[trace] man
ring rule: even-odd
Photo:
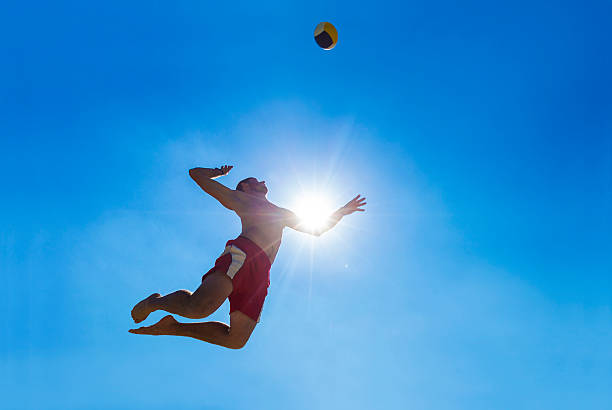
[[[214,267],[203,276],[201,284],[195,292],[180,290],[164,296],[155,293],[136,304],[131,313],[135,323],[143,322],[153,311],[160,310],[193,319],[205,318],[217,310],[227,298],[230,302],[230,325],[218,322],[190,323],[180,323],[169,314],[152,326],[128,330],[136,334],[186,336],[233,349],[242,348],[248,340],[258,321],[269,286],[269,271],[280,246],[283,229],[287,227],[303,232],[318,236],[335,226],[344,216],[359,211],[364,211],[365,199],[358,195],[330,216],[325,226],[317,229],[304,227],[297,216],[291,211],[279,207],[266,200],[268,190],[264,182],[252,177],[242,180],[234,191],[213,180],[226,174],[234,167],[225,165],[220,168],[193,168],[188,173],[202,189],[240,217],[242,225],[242,233],[238,238],[228,241],[224,252],[216,261]]]

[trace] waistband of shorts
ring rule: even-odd
[[[235,239],[228,241],[227,244],[228,245],[236,244],[235,245],[246,253],[248,257],[255,258],[263,258],[271,267],[271,263],[268,256],[265,251],[250,239],[242,235],[240,235]]]

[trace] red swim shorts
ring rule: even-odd
[[[230,312],[239,311],[245,314],[254,320],[258,322],[270,282],[269,274],[271,266],[270,260],[264,251],[251,240],[243,236],[227,242],[225,250],[215,262],[215,266],[202,277],[202,281],[213,271],[225,272],[232,280],[233,290],[229,296],[230,306]]]

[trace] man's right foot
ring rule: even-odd
[[[143,327],[136,329],[130,329],[129,332],[135,334],[160,335],[177,335],[176,331],[179,324],[172,315],[168,315],[163,318],[157,323],[151,326]]]
[[[162,296],[158,293],[154,293],[146,298],[142,300],[142,301],[135,305],[131,312],[131,315],[135,323],[139,323],[145,320],[151,312],[155,310],[152,306],[152,301]]]

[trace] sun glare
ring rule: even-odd
[[[308,193],[301,196],[294,209],[294,211],[300,219],[303,226],[309,229],[316,229],[321,228],[326,224],[328,217],[334,212],[327,197],[323,194]]]

